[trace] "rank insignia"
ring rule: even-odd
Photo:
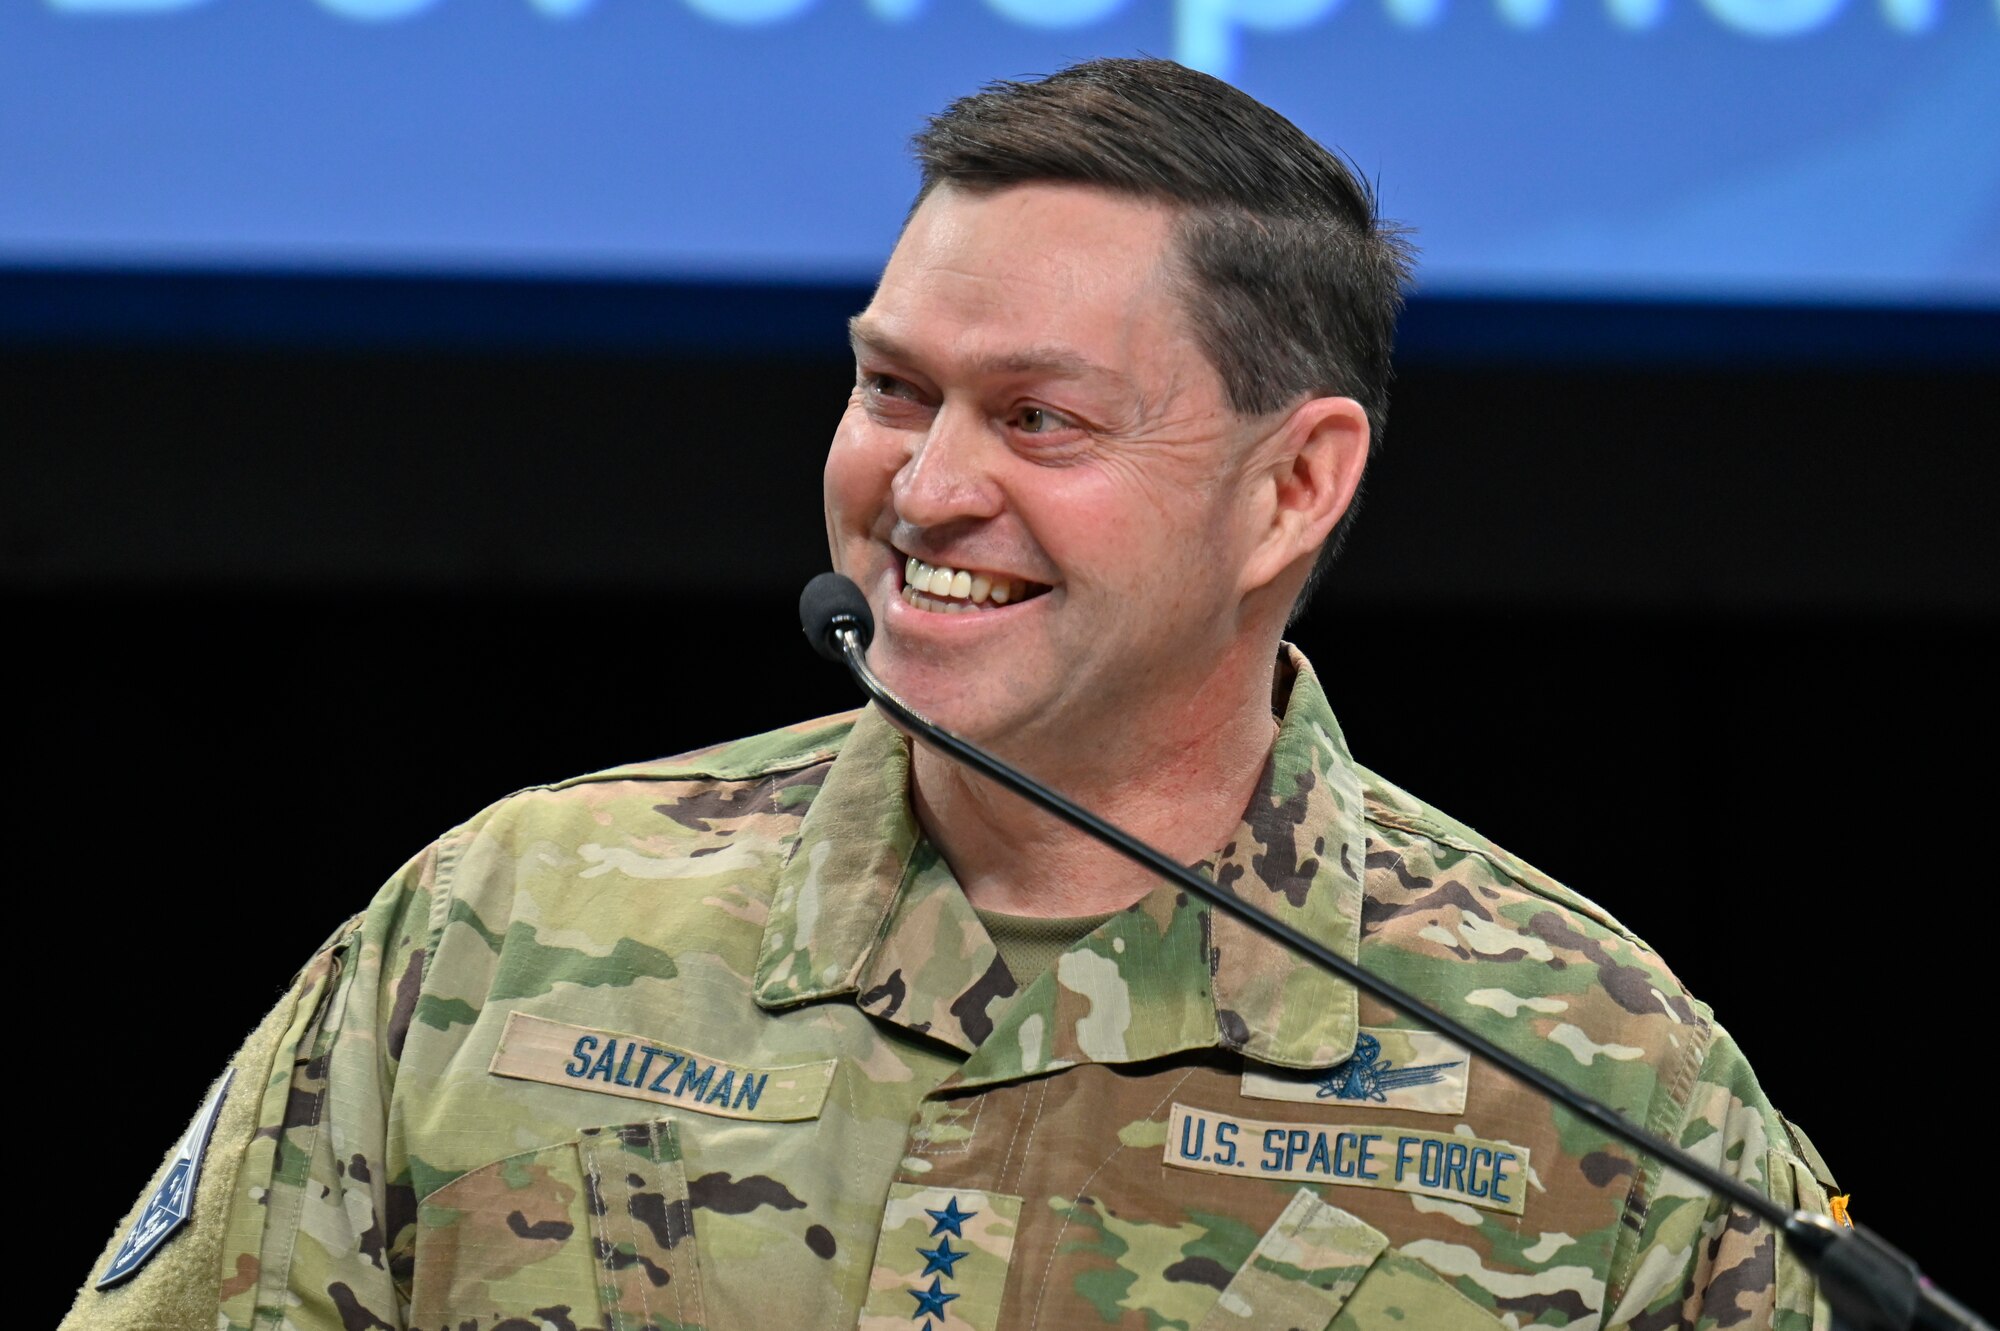
[[[224,1075],[201,1108],[179,1144],[165,1176],[122,1241],[111,1262],[95,1284],[100,1289],[115,1285],[137,1272],[168,1237],[184,1223],[192,1211],[203,1156],[233,1074],[233,1067]]]
[[[900,1183],[893,1186],[885,1210],[875,1265],[869,1283],[870,1295],[859,1322],[861,1331],[988,1331],[996,1328],[1022,1203],[1017,1197],[983,1191]]]

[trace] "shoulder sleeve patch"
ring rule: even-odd
[[[191,1215],[203,1156],[235,1070],[233,1066],[225,1073],[198,1112],[178,1146],[167,1173],[123,1239],[110,1264],[95,1283],[98,1289],[113,1286],[133,1275]]]

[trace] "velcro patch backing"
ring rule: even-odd
[[[220,1109],[236,1071],[232,1066],[218,1082],[181,1139],[165,1177],[126,1234],[111,1263],[95,1283],[99,1290],[115,1285],[137,1272],[161,1245],[192,1213],[202,1161]]]

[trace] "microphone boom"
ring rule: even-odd
[[[1922,1276],[1912,1261],[1868,1230],[1839,1226],[1826,1217],[1785,1208],[1762,1193],[1625,1120],[1618,1112],[1567,1086],[1477,1032],[1226,891],[1218,885],[923,716],[889,690],[871,670],[864,655],[875,631],[871,610],[857,584],[837,573],[823,573],[809,581],[800,599],[801,628],[819,655],[844,663],[864,692],[926,743],[1044,809],[1129,858],[1323,966],[1395,1008],[1420,1019],[1631,1147],[1654,1157],[1772,1225],[1806,1266],[1813,1269],[1843,1331],[1903,1331],[1907,1329],[1992,1328]]]

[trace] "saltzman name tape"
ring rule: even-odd
[[[780,1067],[758,1067],[716,1058],[646,1036],[575,1026],[517,1011],[510,1014],[488,1069],[492,1074],[659,1103],[723,1117],[767,1121],[796,1121],[818,1118],[837,1066],[837,1059]]]

